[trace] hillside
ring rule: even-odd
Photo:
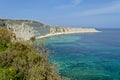
[[[64,34],[75,33],[79,33],[94,32],[98,32],[96,29],[92,28],[78,28],[62,27],[56,27],[47,25],[40,22],[27,20],[16,20],[4,19],[0,19],[0,26],[5,27],[3,26],[7,26],[8,29],[12,30],[14,34],[15,34],[17,38],[21,38],[25,40],[29,40],[30,38],[34,36],[37,37],[41,38],[42,37],[56,35]]]
[[[52,64],[49,63],[47,57],[48,59],[48,51],[41,45],[43,44],[39,44],[39,46],[34,46],[32,43],[31,45],[27,43],[15,41],[15,43],[13,40],[12,31],[9,30],[5,28],[1,28],[0,26],[0,80],[66,80],[66,79],[60,76],[59,73],[60,72],[55,71],[56,66],[55,68]],[[35,50],[38,49],[40,50]]]

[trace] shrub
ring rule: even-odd
[[[58,73],[53,70],[51,64],[49,64],[47,59],[46,56],[42,56],[45,54],[42,54],[48,51],[44,51],[44,48],[43,47],[39,47],[41,48],[40,51],[36,51],[35,47],[32,46],[34,45],[23,44],[25,43],[19,42],[11,42],[11,32],[10,32],[5,29],[0,29],[0,41],[3,41],[1,42],[0,43],[0,51],[1,49],[0,54],[0,80],[63,80],[59,75]]]
[[[31,37],[30,39],[33,43],[36,39],[35,35],[34,37]]]
[[[12,35],[13,33],[11,31],[7,30],[7,28],[6,27],[2,28],[0,26],[0,51],[2,51],[6,50],[7,46],[7,44],[11,42],[12,40]]]
[[[0,44],[5,44],[11,42],[12,38],[12,34],[14,34],[12,32],[6,29],[6,27],[2,28],[0,28]]]

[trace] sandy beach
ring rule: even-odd
[[[77,31],[73,32],[63,32],[57,33],[51,34],[53,33],[49,34],[48,34],[44,36],[36,37],[36,39],[44,38],[53,36],[66,34],[70,34],[81,33],[90,33],[99,32],[101,32],[97,30],[91,31],[93,30],[89,31],[81,31],[75,32]]]

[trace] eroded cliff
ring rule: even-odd
[[[34,36],[36,37],[40,37],[38,38],[45,36],[57,35],[62,34],[76,33],[80,33],[93,32],[98,32],[96,29],[92,28],[78,28],[62,27],[55,27],[47,25],[44,24],[36,21],[24,20],[16,20],[4,19],[0,19],[0,26],[2,27],[6,26],[8,29],[12,30],[14,34],[15,34],[17,38],[21,38],[25,40],[29,40],[29,39]]]

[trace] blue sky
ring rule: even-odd
[[[0,0],[0,18],[18,19],[26,19],[39,21],[50,25],[65,26],[83,27],[94,27],[101,28],[99,27],[108,28],[120,28],[120,0]]]

